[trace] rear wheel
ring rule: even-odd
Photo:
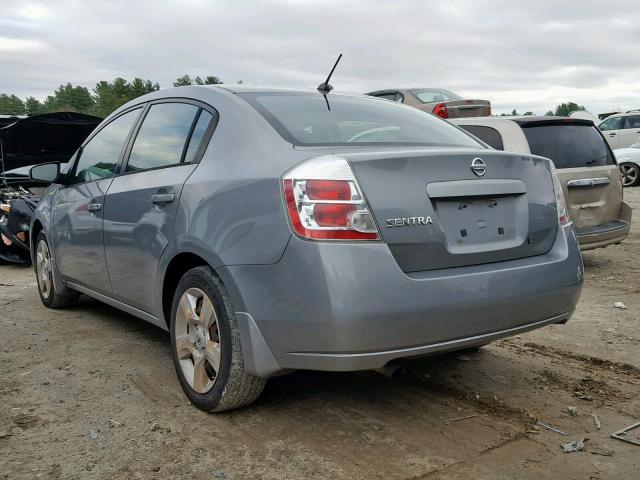
[[[233,306],[223,285],[209,267],[197,267],[187,272],[180,281],[174,295],[171,322],[172,354],[175,368],[182,388],[193,404],[202,410],[210,412],[219,412],[236,408],[249,404],[259,397],[264,387],[266,380],[248,374],[245,370],[241,343]]]
[[[630,187],[635,186],[639,183],[640,179],[640,168],[638,165],[631,163],[620,163],[620,168],[622,175],[622,183],[624,187]]]
[[[61,285],[60,281],[54,281],[54,275],[56,275],[55,266],[53,260],[45,234],[41,231],[38,236],[36,242],[35,269],[39,294],[42,302],[46,307],[54,309],[69,307],[77,301],[79,294]]]

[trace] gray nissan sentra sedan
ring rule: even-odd
[[[63,170],[57,163],[33,167],[31,177],[53,182],[40,200],[31,231],[32,253],[43,305],[54,309],[72,304],[81,292],[170,331],[173,358],[179,380],[190,401],[205,411],[223,411],[250,403],[259,396],[268,377],[298,369],[345,371],[381,368],[393,360],[470,347],[570,318],[580,294],[584,267],[552,163],[541,157],[491,150],[455,126],[417,109],[368,97],[255,88],[194,86],[163,90],[136,99],[114,112],[95,130]]]

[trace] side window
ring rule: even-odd
[[[191,163],[195,158],[197,152],[202,142],[202,140],[213,118],[211,114],[205,110],[201,110],[199,117],[193,130],[185,156],[184,161],[186,163]]]
[[[180,103],[163,103],[152,105],[143,121],[132,148],[126,168],[127,172],[156,168],[179,164],[182,160],[185,144],[193,123],[194,119],[199,107],[193,105]]]
[[[396,92],[394,100],[395,101],[399,103],[403,103],[404,101],[404,97],[400,92]]]
[[[80,154],[80,158],[75,167],[70,183],[73,184],[93,181],[111,177],[115,174],[125,142],[141,110],[137,109],[118,117],[103,128],[84,146]]]
[[[633,116],[629,116],[625,117],[624,129],[639,129],[640,127],[640,116],[634,115]]]
[[[500,134],[496,129],[489,127],[485,126],[473,125],[459,125],[460,127],[484,142],[493,148],[497,150],[504,150],[503,140]]]
[[[599,129],[603,131],[614,130],[618,130],[622,128],[624,117],[615,117],[604,120],[599,126]]]

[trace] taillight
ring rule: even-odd
[[[347,161],[340,157],[322,156],[305,162],[288,172],[283,178],[283,187],[287,211],[294,231],[302,237],[311,239],[334,240],[379,240],[378,230],[362,192]]]
[[[442,118],[449,118],[448,111],[446,107],[445,103],[439,103],[434,106],[434,107],[432,111],[433,114]]]
[[[551,171],[553,180],[553,184],[555,195],[557,210],[558,220],[560,227],[571,223],[567,210],[563,192],[558,178],[556,169],[553,163],[551,163]]]

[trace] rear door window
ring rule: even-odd
[[[491,127],[476,125],[458,125],[463,129],[481,140],[493,148],[497,150],[504,150],[503,140],[499,132],[495,129]]]
[[[126,170],[128,172],[171,166],[181,163],[185,150],[186,141],[193,126],[195,117],[200,107],[191,104],[175,103],[159,103],[151,106],[143,121],[132,148]]]
[[[551,159],[557,168],[573,168],[611,165],[615,164],[610,151],[601,135],[594,126],[586,125],[556,124],[542,124],[544,125],[524,126],[522,129],[529,144],[531,153]]]
[[[623,129],[640,129],[640,115],[634,115],[630,116],[624,117],[625,120]]]
[[[197,153],[201,145],[209,126],[214,118],[212,114],[204,110],[201,110],[200,114],[193,130],[185,156],[184,161],[186,163],[192,163],[196,158]]]

